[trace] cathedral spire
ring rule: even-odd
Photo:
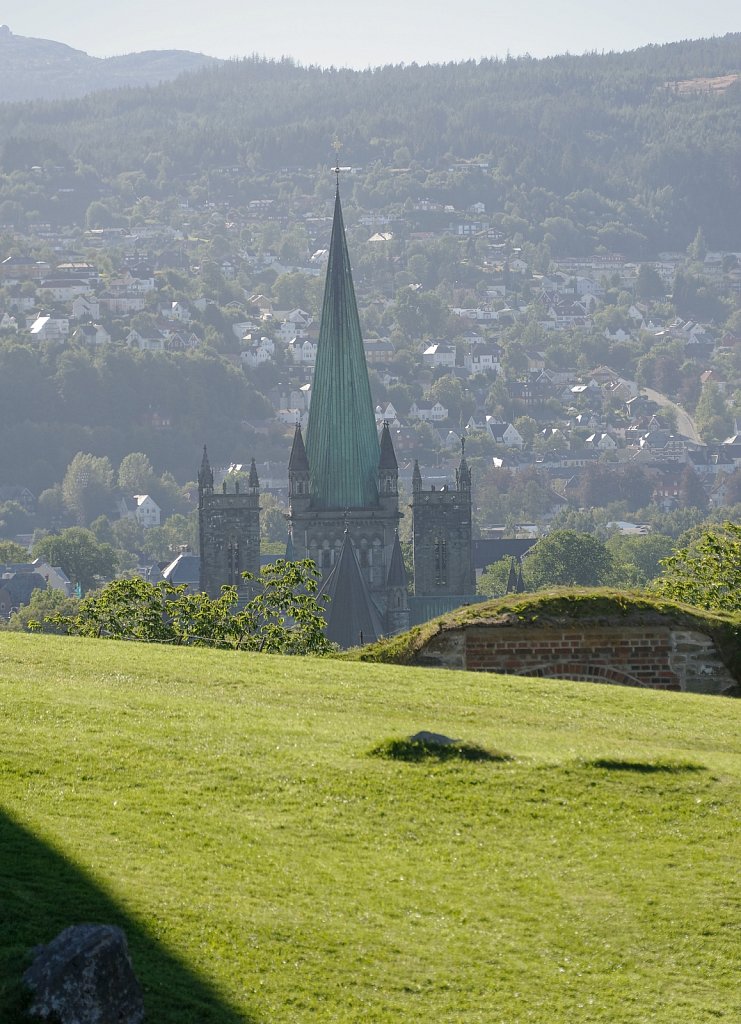
[[[256,493],[259,489],[259,480],[257,472],[256,464],[254,456],[251,461],[248,484],[251,493]]]
[[[471,488],[471,473],[465,457],[465,438],[461,438],[461,459],[458,470],[456,472],[456,478],[457,490],[470,492]]]
[[[364,350],[350,266],[338,187],[335,199],[334,215],[306,442],[306,448],[311,480],[311,505],[316,508],[364,508],[378,506],[378,475],[380,452]]]
[[[204,445],[202,459],[198,474],[198,479],[199,491],[201,494],[213,491],[213,484],[214,480],[208,457],[206,444]]]

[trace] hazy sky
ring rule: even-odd
[[[539,57],[556,53],[631,49],[645,44],[711,36],[741,30],[741,4],[736,0],[620,0],[612,3],[596,0],[456,0],[444,4],[409,0],[274,0],[258,3],[243,0],[25,0],[0,0],[0,23],[6,23],[15,34],[58,40],[99,57],[139,50],[177,48],[199,51],[223,58],[259,53],[271,57],[290,56],[305,64],[367,66],[414,61],[421,63],[526,53]]]

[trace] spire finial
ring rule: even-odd
[[[337,191],[339,191],[339,179],[340,171],[339,156],[342,145],[338,138],[335,137],[333,144],[336,156],[336,164],[334,168],[334,172],[336,176]]]

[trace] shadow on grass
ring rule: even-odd
[[[667,761],[645,762],[603,758],[605,759],[596,759],[584,762],[585,767],[596,768],[612,771],[640,773],[650,774],[655,773],[680,774],[684,773],[701,772],[706,770],[704,766],[688,762],[671,762]]]
[[[461,742],[439,743],[432,741],[412,739],[388,739],[368,752],[372,756],[407,762],[417,762],[433,760],[442,762],[451,761],[507,762],[513,760],[510,756],[500,752],[487,750],[479,746]]]
[[[37,944],[46,944],[64,928],[72,924],[92,922],[118,925],[125,931],[135,971],[144,992],[146,1020],[160,1024],[257,1024],[257,1017],[244,1015],[225,1003],[206,982],[153,939],[136,919],[132,918],[79,869],[12,819],[0,812],[0,1020],[5,1024],[25,1024],[24,1008],[28,1005],[28,995],[20,979],[29,962],[29,950]]]

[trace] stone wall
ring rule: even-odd
[[[576,621],[559,626],[513,625],[506,623],[471,622],[445,629],[432,637],[416,655],[415,661],[420,664],[514,675],[572,679],[610,684],[709,694],[737,693],[737,684],[711,637],[699,631],[667,623],[630,626],[618,626]]]

